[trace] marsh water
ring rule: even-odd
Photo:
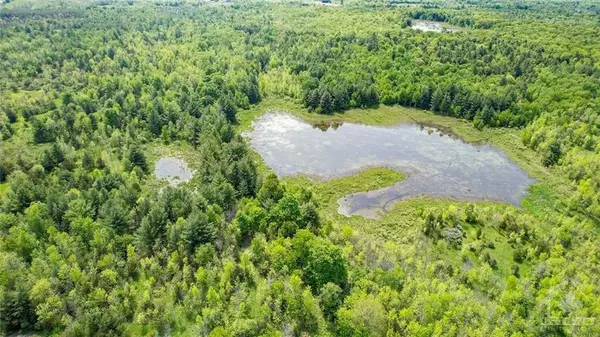
[[[176,186],[181,183],[189,181],[192,178],[193,174],[192,170],[190,169],[185,161],[179,158],[175,157],[163,157],[158,160],[155,165],[155,175],[158,179],[163,180],[167,180],[171,186]]]
[[[390,127],[373,126],[349,123],[337,124],[332,127],[322,124],[314,126],[286,113],[267,113],[253,122],[253,131],[246,134],[251,145],[280,177],[302,174],[318,179],[327,180],[355,173],[370,167],[388,167],[405,173],[407,178],[388,187],[377,190],[361,192],[345,196],[338,201],[340,213],[346,215],[356,214],[371,218],[377,217],[378,213],[388,211],[394,203],[406,198],[419,196],[448,197],[467,200],[485,200],[504,201],[518,206],[522,197],[526,195],[528,187],[534,181],[502,152],[488,145],[470,144],[436,129],[415,124],[400,124]]]
[[[437,33],[446,32],[456,32],[460,30],[457,28],[443,27],[440,22],[424,20],[412,20],[411,27],[412,29],[427,32],[439,32]]]

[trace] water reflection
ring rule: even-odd
[[[412,20],[411,27],[413,30],[417,30],[425,32],[439,32],[437,33],[446,32],[457,32],[461,29],[454,27],[443,27],[441,23],[436,21],[422,20]]]
[[[359,214],[368,217],[375,217],[378,212],[386,212],[396,202],[405,198],[424,195],[473,200],[482,199],[504,201],[518,205],[533,180],[504,154],[490,146],[466,143],[451,133],[443,132],[430,126],[411,124],[400,124],[391,128],[349,123],[326,128],[324,132],[289,114],[276,113],[263,115],[253,123],[253,131],[247,134],[253,147],[280,177],[302,174],[319,179],[329,179],[357,172],[368,167],[390,167],[406,174],[408,178],[387,188],[345,196],[338,201],[340,213],[347,215]]]
[[[321,122],[314,123],[312,124],[313,128],[319,129],[320,130],[324,132],[330,129],[337,130],[343,123],[344,122],[335,121],[331,122],[323,121],[319,121]]]
[[[192,170],[188,167],[186,162],[180,158],[172,157],[163,157],[158,160],[155,165],[155,169],[154,173],[157,178],[163,180],[167,180],[171,186],[176,186],[181,183],[189,181],[192,178],[193,174]]]

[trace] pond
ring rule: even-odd
[[[179,158],[175,157],[164,157],[159,159],[156,163],[154,172],[156,177],[160,180],[167,180],[171,186],[176,186],[183,182],[191,180],[193,173],[185,161]]]
[[[441,22],[424,20],[412,20],[411,25],[411,29],[418,30],[426,32],[439,32],[437,33],[446,32],[456,32],[460,29],[453,27],[444,27]]]
[[[415,124],[400,124],[390,127],[372,126],[352,123],[336,124],[328,128],[321,125],[312,125],[286,113],[267,113],[253,122],[253,131],[246,133],[251,145],[279,177],[298,175],[306,175],[315,179],[327,180],[355,173],[370,167],[388,167],[405,173],[407,178],[389,187],[348,195],[338,200],[340,214],[348,215],[356,214],[371,218],[377,217],[378,212],[387,212],[394,203],[403,199],[420,196],[447,197],[465,200],[482,200],[503,201],[518,206],[522,197],[526,195],[528,188],[534,181],[502,152],[488,145],[470,144],[436,129]]]

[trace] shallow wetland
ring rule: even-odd
[[[473,144],[435,128],[416,124],[406,123],[385,127],[350,123],[322,124],[312,125],[292,115],[283,113],[267,113],[253,122],[253,131],[246,133],[251,145],[261,156],[267,165],[281,177],[303,175],[319,180],[328,180],[356,173],[369,167],[387,167],[404,173],[407,178],[388,187],[376,190],[360,192],[342,197],[338,201],[340,213],[346,215],[360,215],[370,218],[378,217],[379,212],[387,212],[395,202],[408,198],[421,196],[446,197],[464,200],[486,200],[507,202],[519,206],[529,187],[535,180],[531,178],[502,152],[487,144]]]

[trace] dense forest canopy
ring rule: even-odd
[[[141,335],[278,336],[600,336],[600,4],[594,1],[334,1],[333,6],[310,2],[240,2],[213,3],[191,0],[70,0],[60,1],[4,0],[0,5],[0,334],[87,336]],[[535,160],[561,188],[542,183],[535,192],[547,196],[519,208],[502,204],[449,201],[416,202],[408,221],[381,220],[393,233],[368,232],[339,222],[326,205],[327,197],[309,184],[281,181],[265,167],[240,134],[239,118],[274,98],[291,102],[314,114],[341,114],[352,109],[364,109],[364,114],[383,106],[402,106],[469,121],[477,129],[496,134],[519,129],[520,143],[536,154]],[[168,186],[152,176],[154,161],[168,150],[189,153],[194,179],[176,187]],[[436,33],[410,29],[415,20],[431,20],[459,31]]]

